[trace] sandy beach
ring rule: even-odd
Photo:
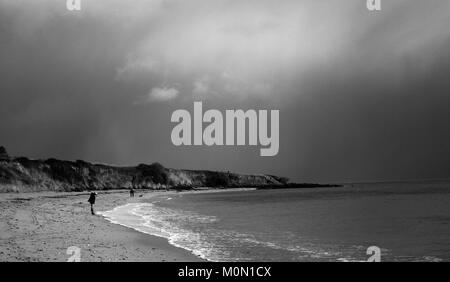
[[[90,208],[87,202],[89,193],[67,193],[41,192],[39,193],[10,193],[0,194],[0,261],[49,261],[62,262],[68,260],[67,249],[72,246],[80,248],[81,252],[81,261],[86,262],[127,261],[201,261],[201,259],[183,249],[175,247],[169,244],[166,239],[141,233],[129,228],[114,224],[109,222],[99,215],[94,216],[90,214]],[[106,211],[123,204],[140,201],[161,192],[146,192],[143,197],[129,198],[128,191],[109,191],[107,192],[99,192],[95,209],[99,211]],[[137,196],[144,193],[138,192]]]

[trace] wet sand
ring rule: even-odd
[[[131,229],[109,222],[99,215],[90,215],[90,207],[87,201],[90,193],[66,193],[42,192],[40,193],[12,193],[0,194],[0,261],[67,261],[71,255],[67,254],[67,249],[72,246],[80,248],[81,261],[89,262],[96,261],[201,261],[201,259],[183,249],[175,247],[169,244],[166,239],[141,233]],[[96,211],[105,211],[130,202],[137,202],[160,193],[161,192],[146,192],[142,198],[138,197],[144,192],[137,192],[135,198],[129,198],[128,191],[115,191],[113,192],[99,192],[95,207]]]

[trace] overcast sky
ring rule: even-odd
[[[90,161],[123,165],[157,162],[169,167],[196,169],[225,170],[247,173],[266,173],[286,176],[296,181],[354,181],[450,177],[450,0],[382,0],[382,11],[374,13],[367,10],[365,0],[330,1],[228,0],[82,0],[82,12],[69,12],[62,0],[0,0],[0,142],[11,154],[40,158],[84,159]],[[170,138],[172,127],[170,116],[174,110],[182,108],[192,111],[194,101],[203,100],[205,109],[280,109],[280,151],[276,157],[260,157],[258,147],[174,147]]]

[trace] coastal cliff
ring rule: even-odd
[[[0,192],[22,192],[45,191],[70,191],[103,190],[128,188],[143,189],[189,189],[195,187],[210,187],[214,188],[233,187],[283,187],[289,184],[287,178],[261,174],[255,175],[246,175],[227,172],[196,170],[188,170],[167,168],[158,163],[149,164],[141,164],[137,166],[121,167],[90,163],[85,161],[69,161],[53,159],[41,160],[35,160],[24,157],[10,157],[5,148],[0,147]]]

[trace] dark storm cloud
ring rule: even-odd
[[[0,77],[0,143],[16,154],[39,157],[82,158],[95,161],[123,164],[158,161],[168,166],[281,174],[300,180],[316,181],[448,177],[447,169],[450,165],[450,109],[448,76],[450,72],[450,3],[444,0],[422,1],[383,1],[383,10],[375,14],[366,10],[364,1],[234,1],[230,0],[156,1],[84,1],[83,11],[75,13],[68,12],[60,1],[0,0]],[[280,109],[280,154],[272,158],[260,158],[256,148],[214,147],[174,147],[170,141],[170,114],[177,108],[191,109],[193,99],[204,99],[206,108]]]

